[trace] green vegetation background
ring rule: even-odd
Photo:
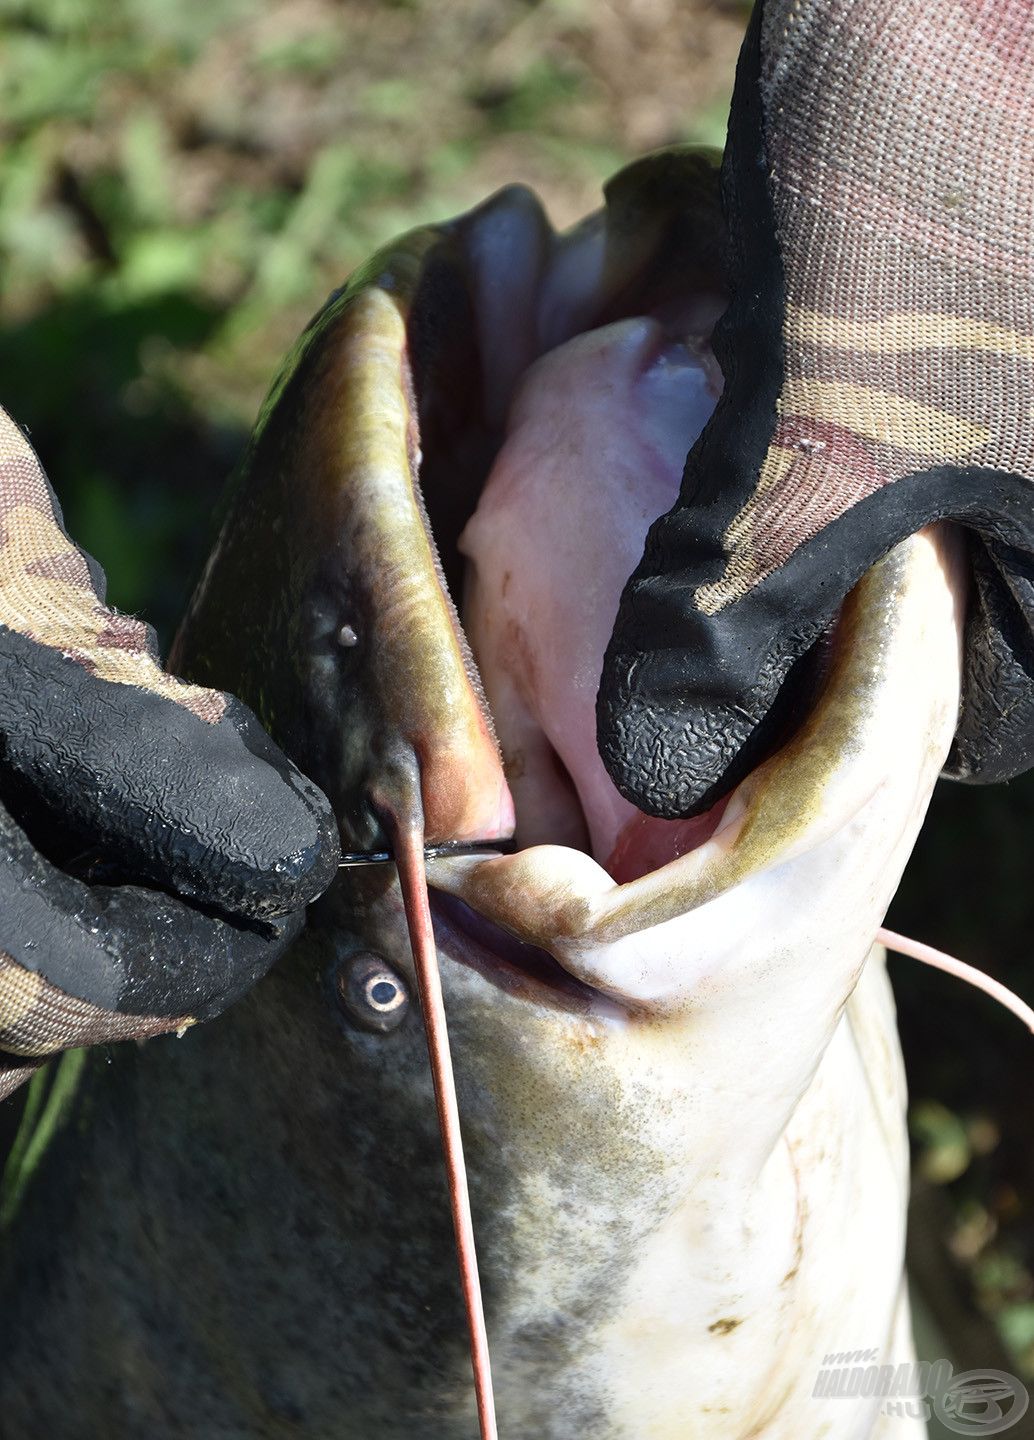
[[[166,646],[212,537],[212,510],[279,358],[326,293],[379,244],[415,223],[456,213],[511,179],[528,181],[545,197],[557,223],[568,223],[597,204],[600,181],[638,152],[680,140],[720,144],[745,6],[737,0],[390,0],[262,0],[0,0],[0,399],[30,431],[65,507],[70,532],[107,567],[112,603],[154,621]],[[972,1364],[993,1362],[981,1316],[995,1329],[1013,1367],[1034,1376],[1034,1130],[1030,1104],[1034,1041],[986,1000],[907,961],[893,961],[912,1087],[917,1166],[914,1263],[929,1305]],[[1028,875],[1034,785],[1029,780],[988,792],[942,786],[891,921],[988,969],[1029,997],[1034,993],[1030,948],[1034,887]]]

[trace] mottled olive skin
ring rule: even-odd
[[[388,956],[413,996],[396,891],[346,878],[317,910],[309,935],[234,1013],[182,1040],[114,1052],[93,1065],[75,1124],[61,1134],[25,1199],[4,1279],[0,1405],[5,1439],[205,1436],[207,1440],[426,1435],[467,1440],[474,1434],[463,1323],[423,1032],[414,996],[402,1024],[388,1034],[357,1026],[335,1000],[336,975],[353,950]],[[568,1305],[499,1345],[501,1399],[521,1390],[522,1434],[609,1436],[605,1395],[585,1386],[578,1363],[644,1233],[678,1197],[682,1180],[671,1158],[658,1153],[647,1111],[640,1130],[616,1087],[598,1026],[507,995],[465,967],[445,962],[444,971],[490,1325],[505,1287],[539,1264],[519,1194],[529,1176],[554,1189],[567,1218],[543,1213],[540,1235]],[[548,1031],[559,1041],[550,1066],[526,1062],[525,1049]]]

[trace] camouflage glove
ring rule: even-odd
[[[727,382],[721,402],[689,459],[679,504],[651,530],[643,561],[625,592],[603,673],[598,710],[601,752],[620,790],[646,811],[675,818],[704,810],[774,748],[809,703],[810,648],[830,625],[847,590],[876,559],[909,533],[938,518],[956,518],[969,529],[972,575],[962,711],[946,773],[965,780],[1000,780],[1024,771],[1034,758],[1034,13],[1029,0],[758,0],[741,56],[722,180],[731,240],[732,302],[714,343]]]
[[[0,1098],[15,1088],[49,1053],[70,1046],[161,1033],[216,1014],[264,973],[300,928],[303,908],[327,886],[339,860],[336,824],[325,797],[291,765],[241,703],[217,692],[184,684],[160,670],[153,631],[104,607],[104,575],[69,541],[46,477],[19,427],[0,409]]]

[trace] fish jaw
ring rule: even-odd
[[[959,704],[965,573],[960,543],[949,527],[935,527],[902,543],[861,582],[846,606],[826,687],[809,720],[789,744],[734,791],[716,833],[696,850],[637,880],[619,886],[591,857],[557,847],[540,846],[511,856],[431,859],[428,880],[527,942],[547,949],[577,980],[643,1014],[692,1014],[697,1059],[713,1077],[728,1075],[730,1102],[764,1118],[745,1163],[756,1167],[810,1080],[860,972],[907,860],[953,734]],[[751,1065],[741,1065],[743,1042],[750,1036]]]
[[[656,274],[667,231],[693,207],[671,205],[676,156],[637,167],[608,191],[608,214],[563,237],[553,236],[528,192],[506,191],[460,221],[409,236],[371,263],[314,322],[273,393],[245,470],[249,479],[195,606],[202,641],[223,610],[240,613],[239,572],[257,572],[239,537],[271,525],[278,549],[295,546],[297,571],[271,608],[275,629],[251,639],[235,627],[213,678],[252,697],[295,659],[300,618],[313,608],[331,636],[348,616],[319,590],[339,583],[346,598],[365,597],[358,611],[371,640],[354,648],[352,669],[322,651],[267,717],[286,747],[335,797],[348,849],[374,846],[378,811],[402,802],[432,818],[428,839],[495,839],[512,825],[509,797],[463,633],[448,595],[449,549],[475,548],[477,486],[450,512],[453,451],[442,444],[434,396],[462,405],[475,385],[484,392],[481,443],[498,453],[503,416],[529,363],[588,324],[609,320],[638,273]],[[795,736],[742,782],[701,842],[677,859],[618,884],[594,857],[572,846],[538,844],[508,856],[431,859],[430,883],[511,936],[550,955],[603,1010],[609,1044],[625,1025],[693,1016],[695,1058],[727,1101],[752,1116],[736,1162],[755,1178],[820,1064],[898,880],[955,724],[963,584],[947,530],[907,540],[857,586],[840,619],[822,694]],[[679,234],[679,255],[697,247],[698,296],[707,296],[719,228]],[[649,313],[676,317],[680,332],[701,318],[700,307],[667,293]],[[232,665],[262,647],[262,674],[237,686]],[[502,255],[514,280],[501,299],[488,262]],[[450,298],[453,315],[422,312],[427,295]],[[545,1007],[559,1029],[573,1022],[547,995]],[[699,179],[690,160],[682,181],[696,197]],[[739,1063],[745,1036],[750,1036],[756,1063]],[[652,212],[642,197],[660,190],[665,198]],[[516,318],[496,344],[502,311]],[[269,597],[256,594],[256,614],[270,611]],[[435,557],[432,530],[447,546]]]
[[[306,770],[335,805],[345,851],[384,850],[386,813],[421,826],[429,843],[506,838],[513,831],[513,809],[492,727],[454,606],[443,582],[419,487],[419,440],[412,414],[405,319],[387,289],[360,285],[332,298],[299,342],[274,386],[232,485],[228,515],[174,646],[173,663],[194,675],[229,675],[233,692],[249,694],[260,717],[289,753],[304,755]],[[419,237],[395,259],[400,269],[415,265],[434,235]]]

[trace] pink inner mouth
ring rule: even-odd
[[[590,853],[620,882],[637,878],[705,842],[719,825],[725,801],[691,821],[667,821],[645,816],[618,793],[601,762],[596,745],[595,701],[604,654],[623,587],[641,558],[648,528],[677,498],[686,456],[706,423],[720,394],[721,376],[708,342],[723,302],[701,295],[674,316],[626,319],[580,335],[548,353],[526,372],[510,407],[505,441],[459,545],[468,562],[462,620],[485,685],[516,810],[516,843],[522,848],[542,843],[567,845]]]

